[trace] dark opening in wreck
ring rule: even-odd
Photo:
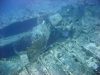
[[[37,18],[33,18],[23,21],[19,21],[11,24],[7,26],[0,30],[0,35],[3,37],[7,37],[15,35],[21,33],[26,32],[33,28],[33,27],[37,25]]]
[[[0,32],[1,38],[0,36],[1,41],[3,37],[4,38],[6,39],[8,37],[12,37],[12,39],[14,39],[13,36],[16,35],[21,34],[19,33],[24,34],[22,33],[30,31],[33,27],[37,26],[37,18],[30,18],[32,19],[25,20],[21,22],[21,21],[16,22],[9,25],[1,29]],[[5,46],[0,46],[0,59],[3,58],[8,58],[12,56],[16,55],[15,50],[19,52],[23,50],[27,50],[25,49],[32,44],[30,43],[31,39],[31,35],[30,34],[22,37],[18,40],[9,44],[3,45]],[[2,45],[2,42],[1,43]]]

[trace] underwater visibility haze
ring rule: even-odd
[[[100,75],[100,0],[0,0],[0,75]]]

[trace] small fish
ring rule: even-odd
[[[62,36],[67,37],[69,37],[69,32],[67,31],[63,32],[62,31]]]
[[[95,70],[97,74],[100,74],[100,66]]]

